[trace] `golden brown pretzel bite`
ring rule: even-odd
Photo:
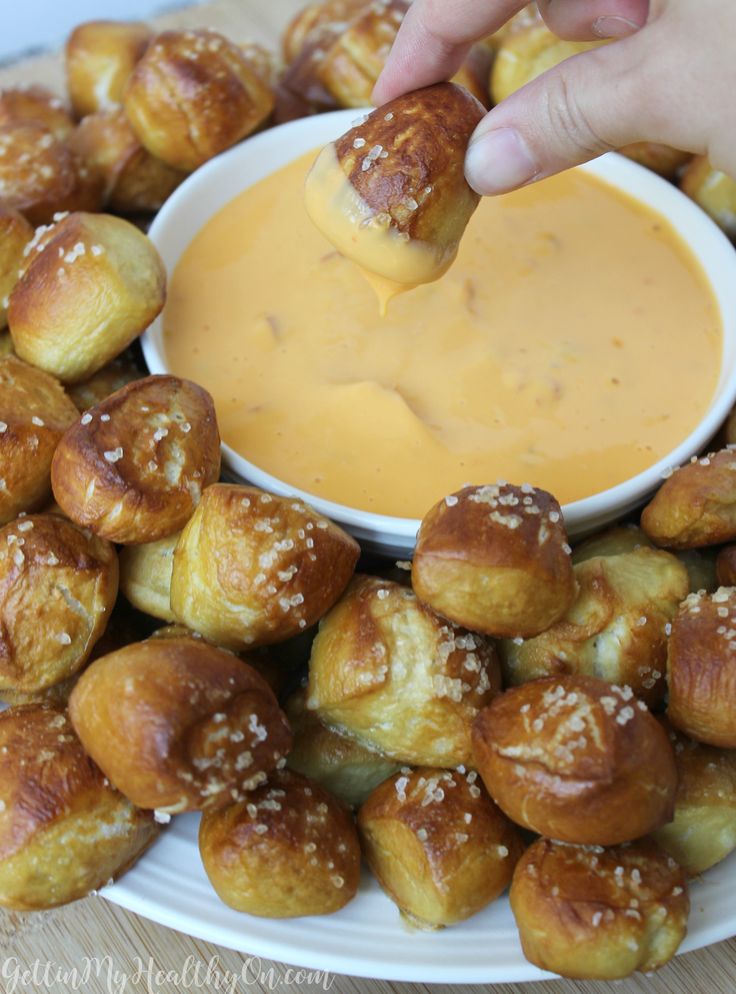
[[[466,920],[498,897],[510,883],[515,865],[524,848],[520,832],[501,812],[485,791],[475,772],[465,773],[424,767],[412,771],[402,770],[376,788],[360,809],[357,819],[366,860],[382,887],[412,924],[435,928]]]
[[[70,677],[83,666],[106,626],[118,593],[118,561],[112,546],[55,514],[22,517],[0,529],[0,699],[4,689],[26,693],[42,690]]]
[[[357,576],[341,600],[322,621],[311,653],[307,705],[326,723],[397,760],[424,765],[453,766],[470,761],[470,722],[500,689],[499,665],[494,646],[484,637],[472,634],[442,619],[418,600],[412,592],[392,582],[368,576]]]
[[[63,141],[68,138],[74,127],[74,121],[61,100],[51,90],[37,84],[14,85],[0,90],[0,124],[15,122],[31,122],[41,125],[53,134],[56,139]]]
[[[353,18],[366,7],[370,0],[326,0],[326,2],[309,4],[303,7],[297,12],[284,30],[281,41],[283,56],[288,65],[296,59],[313,36],[327,26],[336,33],[344,29]]]
[[[569,57],[601,46],[604,41],[591,41],[587,42],[563,40],[556,35],[540,20],[534,20],[525,26],[508,31],[497,48],[490,79],[490,88],[493,101],[496,105],[529,82]]]
[[[51,480],[50,473],[53,454],[62,435],[77,417],[77,410],[59,382],[47,374],[22,361],[12,354],[0,356],[0,525],[12,520],[20,513],[38,509],[49,499],[51,492]]]
[[[329,914],[345,906],[357,892],[360,873],[360,848],[352,817],[348,810],[319,785],[295,773],[283,771],[271,774],[268,781],[251,792],[246,799],[222,810],[205,812],[200,825],[199,848],[206,873],[221,900],[231,907],[260,917],[281,918]]]
[[[0,716],[0,871],[0,905],[17,910],[37,910],[59,906],[82,897],[123,874],[155,838],[158,829],[151,813],[138,810],[111,786],[84,751],[65,713],[53,707],[35,705],[6,710]]]
[[[291,742],[289,727],[269,687],[253,668],[230,653],[190,637],[148,639],[95,660],[81,676],[70,697],[69,712],[75,728],[86,749],[115,786],[138,806],[173,812],[222,807],[246,796],[287,753]]]
[[[176,619],[170,607],[170,591],[174,552],[181,532],[175,532],[170,535],[154,542],[124,547],[120,554],[120,589],[131,604],[139,610],[153,617],[172,623]]]
[[[298,499],[275,496],[251,487],[217,484],[205,490],[200,505],[183,532],[175,551],[170,604],[177,619],[215,642],[235,649],[283,641],[313,625],[333,606],[352,576],[359,553],[358,544],[348,534]]]
[[[500,483],[466,488],[441,500],[426,515],[419,530],[412,568],[412,583],[418,597],[440,614],[465,627],[499,637],[533,636],[543,631],[563,616],[575,597],[576,586],[560,506],[550,494],[524,483],[521,487]]]
[[[18,212],[12,209],[0,207],[0,329],[5,327],[7,322],[7,306],[10,294],[17,281],[24,250],[33,237],[34,231],[29,222]],[[5,354],[1,348],[0,354]],[[13,343],[7,340],[10,345]]]
[[[52,465],[52,485],[58,505],[73,520],[112,541],[127,544],[153,542],[179,531],[197,508],[203,489],[218,478],[220,465],[219,435],[211,396],[197,385],[170,375],[151,376],[130,383],[82,416],[65,434],[57,448]]]
[[[142,374],[130,353],[126,352],[114,359],[87,380],[69,386],[67,392],[81,413],[96,406],[117,391],[129,383],[142,378]]]
[[[542,838],[528,848],[517,864],[509,896],[526,958],[536,965],[569,978],[607,980],[623,978],[636,971],[655,971],[673,957],[686,933],[689,904],[685,874],[675,861],[648,839],[610,849],[567,845]]]
[[[156,37],[134,70],[126,87],[124,98],[125,112],[138,139],[149,152],[175,169],[190,171],[252,133],[273,111],[274,99],[271,89],[250,66],[239,47],[213,31],[202,30],[166,31]]]
[[[736,587],[719,588],[713,595],[691,594],[683,604],[673,622],[668,647],[667,672],[668,692],[668,717],[674,726],[696,740],[726,748],[736,748]]]
[[[30,256],[30,263],[11,293],[8,317],[16,351],[20,357],[70,383],[85,381],[123,351],[154,319],[162,309],[165,297],[165,270],[157,251],[150,240],[129,222],[110,215],[79,213],[65,217],[51,229],[42,233]]]
[[[589,677],[567,676],[537,680],[506,691],[480,713],[473,724],[473,750],[475,763],[492,797],[513,821],[543,835],[573,843],[611,845],[634,839],[660,827],[672,818],[677,779],[674,755],[666,733],[628,687],[621,688]]]
[[[65,49],[67,84],[75,114],[80,118],[102,109],[106,109],[121,102],[124,88],[136,64],[144,53],[152,37],[150,29],[143,23],[98,20],[82,23],[75,28],[67,40]]]
[[[393,292],[440,278],[454,260],[462,234],[480,199],[464,178],[464,159],[469,138],[484,113],[484,106],[463,88],[447,82],[407,94],[384,105],[323,149],[308,176],[305,189],[306,206],[312,220],[338,250],[368,272],[393,285]]]

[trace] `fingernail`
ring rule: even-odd
[[[501,128],[485,132],[472,140],[468,148],[465,164],[465,176],[470,186],[481,195],[491,195],[505,192],[520,186],[532,180],[538,173],[539,169],[523,138],[516,130],[509,128]]]
[[[642,26],[627,18],[617,15],[604,15],[596,19],[592,25],[592,31],[598,37],[604,39],[611,39],[625,37],[640,29]]]

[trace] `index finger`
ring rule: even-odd
[[[450,78],[458,69],[472,44],[479,39],[496,31],[526,4],[527,0],[415,0],[407,12],[383,71],[377,82],[373,95],[374,102],[379,105],[406,92]]]

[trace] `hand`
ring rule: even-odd
[[[466,176],[471,186],[482,195],[506,192],[639,140],[658,142],[708,156],[715,167],[736,177],[736,59],[733,52],[736,35],[736,2],[732,0],[539,0],[540,10],[552,31],[566,39],[616,38],[616,42],[575,56],[540,76],[502,102],[484,118],[471,139],[466,160]],[[414,0],[373,94],[379,104],[408,91],[453,76],[473,42],[496,30],[525,4],[520,0]]]

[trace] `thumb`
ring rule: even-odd
[[[629,38],[573,56],[519,89],[490,112],[480,123],[471,139],[466,158],[465,172],[469,185],[482,195],[503,193],[594,158],[605,152],[645,138],[650,141],[665,140],[657,134],[656,107],[651,106],[651,80],[644,81],[647,47],[651,53],[652,37],[641,43],[651,28],[646,28]]]

